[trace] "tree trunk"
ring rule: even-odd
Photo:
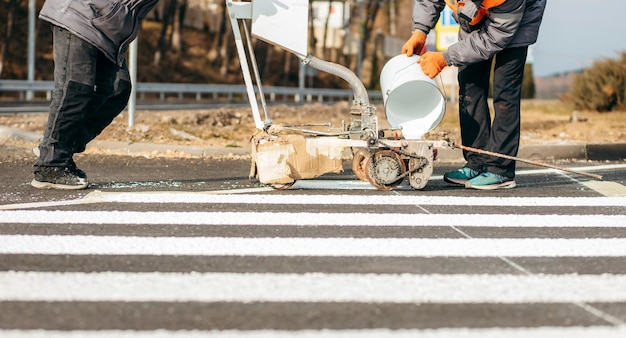
[[[183,39],[182,34],[183,34],[184,22],[186,12],[187,4],[187,0],[178,0],[177,2],[175,20],[173,20],[172,39],[172,48],[175,52],[179,52],[183,49],[182,43]]]
[[[4,39],[4,42],[0,51],[0,76],[1,78],[4,63],[8,58],[10,48],[9,47],[12,37],[14,22],[14,20],[17,14],[17,9],[19,5],[17,0],[10,0],[9,5],[9,9],[7,17],[6,28],[6,35]]]
[[[360,42],[360,46],[362,53],[361,75],[361,79],[366,79],[371,80],[372,76],[372,68],[369,72],[370,77],[368,78],[364,76],[363,71],[363,67],[364,61],[368,59],[372,62],[374,62],[374,58],[373,54],[377,51],[373,50],[372,54],[368,53],[368,45],[372,45],[369,43],[373,29],[376,16],[380,7],[380,1],[372,1],[366,5],[366,16],[365,21],[360,23],[362,30],[362,38]]]
[[[323,59],[328,60],[329,54],[328,56],[327,43],[327,39],[329,27],[330,18],[331,10],[332,6],[331,1],[328,1],[328,14],[325,21],[324,26],[322,46]]]
[[[283,86],[287,86],[289,82],[289,74],[291,67],[292,54],[288,52],[286,52],[282,54],[286,55],[285,56],[285,61],[283,71],[284,76],[283,77],[282,84]]]
[[[225,34],[223,34],[221,44],[219,56],[220,68],[220,75],[223,77],[227,75],[228,71],[228,65],[230,60],[229,55],[230,50],[229,49],[231,41],[233,38],[233,33],[230,23],[225,26]],[[223,21],[230,20],[226,10],[224,14],[225,18],[226,19]],[[238,25],[235,29],[239,29]]]
[[[157,49],[154,56],[153,63],[156,66],[158,66],[162,58],[165,53],[168,46],[167,40],[166,38],[168,29],[172,20],[174,13],[176,9],[176,0],[163,0],[168,2],[164,7],[164,11],[162,14],[162,25],[160,34],[157,45]]]

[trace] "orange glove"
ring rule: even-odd
[[[427,52],[421,56],[418,62],[423,70],[424,74],[431,78],[433,78],[439,74],[447,64],[444,56],[442,52]]]
[[[406,54],[409,57],[413,55],[419,55],[423,48],[425,44],[426,40],[426,35],[423,31],[416,30],[409,39],[403,46],[401,52],[402,54]]]

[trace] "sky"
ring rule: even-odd
[[[594,61],[619,57],[619,53],[626,50],[626,31],[624,23],[625,14],[624,7],[626,0],[548,0],[537,42],[533,48],[533,75],[540,77],[583,69],[592,65]]]

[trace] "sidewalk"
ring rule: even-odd
[[[532,160],[562,160],[567,159],[600,161],[621,160],[626,160],[626,142],[624,143],[600,144],[569,144],[547,145],[522,145],[517,157]],[[250,148],[218,147],[206,147],[171,144],[133,143],[113,141],[101,141],[97,139],[88,144],[87,149],[96,149],[131,155],[139,155],[148,153],[153,155],[184,154],[192,156],[207,157],[242,156],[250,155]],[[36,141],[42,138],[40,134],[0,125],[0,139],[12,139],[24,141]],[[438,160],[448,162],[463,161],[461,149],[443,148],[438,148]]]

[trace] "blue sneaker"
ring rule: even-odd
[[[463,185],[471,179],[480,175],[480,172],[467,167],[463,167],[455,171],[448,172],[443,175],[444,181],[450,183],[454,184]]]
[[[464,184],[466,188],[470,188],[482,190],[486,190],[505,189],[513,188],[517,185],[513,179],[501,175],[485,172],[478,176],[468,181]]]

